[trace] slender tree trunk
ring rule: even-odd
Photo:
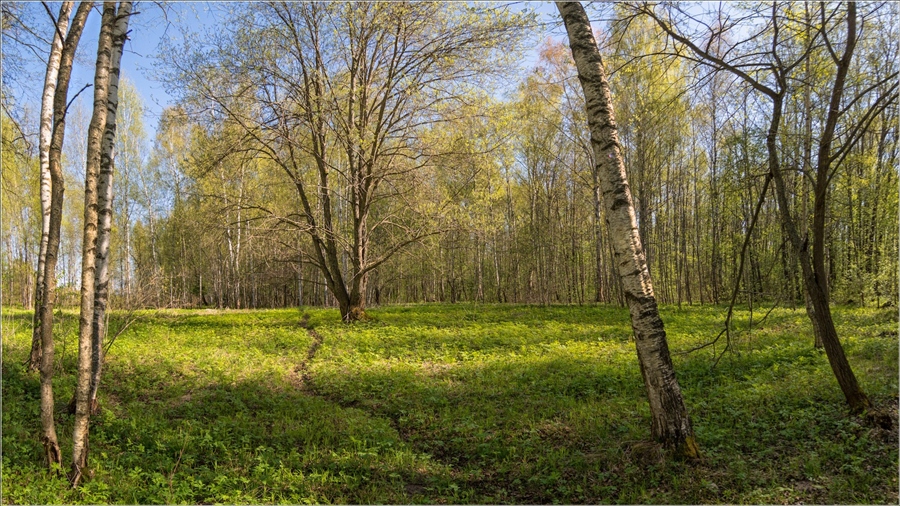
[[[32,371],[39,369],[41,359],[41,329],[40,314],[45,291],[44,274],[49,238],[51,203],[51,189],[52,185],[49,165],[50,147],[52,135],[54,101],[64,41],[68,28],[69,18],[74,6],[74,1],[65,1],[61,6],[57,20],[48,60],[43,91],[40,118],[39,145],[40,169],[40,198],[42,214],[42,229],[35,287],[35,312],[33,322],[33,330],[32,345],[28,369]]]
[[[786,186],[779,169],[775,136],[771,129],[767,140],[770,162],[770,169],[775,179],[777,196],[783,222],[800,262],[808,300],[807,309],[817,337],[821,340],[833,372],[852,411],[860,412],[872,405],[859,385],[839,341],[830,310],[828,281],[824,254],[825,218],[832,157],[831,146],[840,111],[845,82],[856,42],[856,4],[850,1],[847,5],[847,40],[844,53],[838,65],[825,124],[819,142],[813,206],[813,221],[811,230],[813,237],[812,260],[809,255],[809,237],[800,237],[789,207]],[[776,133],[781,114],[781,102],[777,100],[773,113],[772,125]]]
[[[55,426],[54,397],[52,388],[55,348],[53,336],[53,310],[56,300],[56,272],[61,232],[64,191],[64,179],[61,166],[61,158],[65,129],[65,116],[68,91],[74,57],[86,20],[92,8],[92,2],[81,2],[73,18],[61,54],[53,105],[54,117],[53,127],[48,154],[48,168],[51,178],[51,196],[50,217],[46,258],[44,266],[44,286],[39,315],[42,348],[40,369],[41,397],[40,405],[42,428],[41,438],[48,464],[52,466],[62,464],[62,458]]]
[[[604,288],[604,276],[605,268],[603,260],[604,252],[603,237],[602,214],[602,201],[600,184],[596,166],[592,164],[594,168],[592,172],[593,181],[592,194],[593,200],[594,234],[595,256],[596,256],[595,273],[596,279],[595,302],[609,302],[608,298],[605,293]]]
[[[594,155],[601,181],[609,228],[609,235],[615,251],[615,258],[630,310],[639,363],[650,403],[653,437],[666,446],[674,448],[677,454],[689,458],[699,458],[699,452],[668,349],[664,327],[653,292],[652,283],[640,242],[632,199],[621,156],[609,87],[600,55],[587,15],[579,2],[556,2],[567,29],[570,45],[584,93]]]
[[[103,344],[106,334],[107,311],[109,291],[109,256],[112,215],[114,152],[118,98],[118,87],[121,58],[131,12],[132,2],[125,1],[120,3],[116,16],[116,23],[112,38],[111,66],[109,75],[108,102],[106,125],[101,148],[100,169],[98,185],[99,229],[96,256],[97,275],[95,281],[95,293],[92,334],[92,374],[89,398],[91,414],[96,413],[98,407],[97,396],[103,364]]]
[[[123,278],[122,283],[125,293],[125,306],[130,309],[132,308],[132,294],[133,290],[131,260],[131,222],[128,203],[129,195],[128,186],[126,186],[124,194],[125,204],[123,207],[124,214],[122,222],[124,225],[123,229],[124,235],[124,247],[121,260],[123,267],[122,271]]]
[[[116,2],[104,2],[96,62],[94,88],[94,109],[88,132],[87,159],[85,170],[85,194],[81,284],[81,300],[79,326],[79,343],[75,414],[73,436],[73,459],[69,478],[74,488],[79,484],[87,464],[90,409],[89,400],[92,371],[93,342],[92,335],[95,293],[95,278],[98,229],[98,179],[101,162],[101,143],[106,124],[108,108],[108,92],[112,45],[112,37],[116,16]]]
[[[803,170],[808,173],[812,173],[812,143],[813,139],[812,122],[812,109],[811,100],[812,82],[810,64],[810,57],[805,60],[805,79],[807,83],[804,87],[804,112],[805,116],[803,142]],[[808,219],[808,209],[809,193],[806,188],[807,184],[806,180],[802,175],[799,179],[801,198],[800,233],[801,237],[807,237]],[[814,347],[821,350],[824,345],[822,341],[823,332],[819,328],[819,318],[815,317],[815,308],[811,299],[810,293],[807,289],[804,294],[804,300],[807,311],[814,327]],[[804,2],[805,18],[811,23],[808,2]],[[792,270],[796,273],[796,261],[794,261]],[[809,37],[810,28],[806,27],[807,37]],[[796,279],[795,273],[791,279]],[[796,258],[796,251],[794,257]]]
[[[809,257],[807,239],[801,239],[790,216],[784,180],[775,170],[776,192],[781,214],[795,251],[798,255],[802,270],[804,284],[808,298],[807,310],[815,332],[820,337],[833,372],[850,407],[856,413],[872,406],[870,402],[860,387],[851,368],[838,338],[831,314],[827,289],[823,286],[827,281],[821,266],[814,266]]]

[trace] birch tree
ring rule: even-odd
[[[73,433],[73,459],[69,479],[73,486],[78,486],[87,465],[89,420],[91,412],[92,381],[95,377],[99,382],[99,364],[95,375],[94,366],[98,364],[102,351],[97,349],[98,334],[93,325],[98,310],[105,312],[105,294],[100,297],[100,307],[96,309],[98,281],[103,284],[109,281],[103,279],[108,249],[108,234],[98,229],[108,226],[111,184],[112,156],[115,128],[115,112],[117,103],[118,65],[127,30],[127,22],[131,9],[131,2],[121,2],[117,10],[116,2],[104,2],[98,45],[94,85],[94,108],[88,134],[87,161],[85,171],[85,196],[80,318],[79,323],[79,345],[74,428]],[[104,223],[99,222],[101,203],[105,212]],[[101,275],[97,276],[98,256],[100,260]],[[105,244],[98,245],[98,238],[104,238]],[[99,196],[101,190],[106,194]]]
[[[57,438],[54,415],[54,399],[52,386],[55,352],[53,333],[53,310],[56,299],[56,271],[60,240],[64,192],[64,179],[61,161],[64,136],[68,89],[76,50],[85,24],[92,7],[93,2],[81,2],[72,20],[61,51],[53,102],[53,125],[48,152],[48,170],[51,180],[50,210],[47,243],[39,318],[41,342],[41,359],[40,366],[41,388],[41,402],[40,406],[42,427],[41,439],[48,465],[61,464],[62,458]]]
[[[106,334],[106,320],[109,295],[109,262],[110,240],[112,224],[113,174],[115,155],[114,151],[118,102],[118,89],[121,57],[127,34],[132,2],[121,2],[116,13],[116,23],[112,38],[111,66],[109,75],[108,108],[105,131],[101,147],[101,160],[98,185],[99,231],[96,255],[96,269],[94,310],[92,329],[92,351],[91,364],[92,374],[89,398],[91,414],[97,412],[97,394],[101,375],[104,356],[103,345]]]
[[[652,420],[651,428],[654,439],[666,446],[673,448],[678,455],[690,458],[699,458],[699,451],[670,356],[664,326],[659,314],[651,280],[638,231],[633,202],[621,154],[609,85],[599,50],[591,29],[590,22],[581,4],[577,2],[557,2],[557,7],[565,24],[573,56],[584,93],[595,163],[600,177],[609,235],[630,312],[639,362],[650,405]]]
[[[68,30],[69,18],[74,6],[74,1],[66,1],[61,5],[59,13],[54,22],[54,32],[47,64],[41,103],[39,139],[40,179],[40,196],[42,216],[41,236],[35,287],[35,312],[33,326],[32,346],[28,370],[38,370],[40,363],[41,348],[40,325],[40,308],[42,304],[44,289],[44,268],[49,238],[51,197],[51,179],[49,165],[50,146],[53,124],[53,105],[65,35]]]

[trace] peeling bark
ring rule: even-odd
[[[61,6],[56,23],[46,70],[40,115],[39,146],[40,170],[40,197],[42,216],[42,228],[35,287],[35,312],[33,322],[33,330],[32,345],[28,367],[30,371],[38,370],[41,360],[41,330],[40,313],[45,291],[44,282],[44,274],[49,238],[52,184],[50,172],[50,148],[53,126],[54,99],[57,85],[65,35],[68,30],[69,18],[74,6],[74,1],[65,1]]]
[[[79,328],[79,341],[77,380],[75,393],[76,403],[73,436],[73,458],[69,479],[73,487],[77,487],[87,466],[89,421],[90,415],[89,397],[92,372],[92,335],[95,293],[97,239],[98,235],[98,181],[101,162],[101,143],[107,120],[109,76],[112,50],[112,37],[116,16],[116,2],[104,2],[97,54],[94,85],[94,109],[88,132],[87,159],[85,170],[85,195],[81,285],[81,298]]]
[[[54,399],[52,384],[55,354],[55,345],[53,337],[53,308],[55,304],[56,270],[60,240],[64,191],[64,180],[61,165],[61,158],[65,129],[65,114],[69,85],[75,53],[85,24],[93,2],[81,2],[71,23],[61,54],[53,105],[54,121],[48,153],[48,169],[51,179],[50,209],[46,257],[44,265],[44,285],[39,317],[41,341],[40,384],[41,399],[40,404],[42,431],[41,439],[48,465],[61,465],[62,461],[55,424]]]
[[[652,420],[651,428],[654,439],[666,446],[674,449],[680,457],[699,458],[699,451],[670,356],[663,322],[659,315],[651,279],[639,236],[633,202],[620,150],[610,91],[602,61],[587,15],[579,2],[556,2],[566,27],[573,56],[584,93],[596,169],[599,175],[608,224],[609,237],[614,250],[616,267],[622,282],[630,313],[639,362],[650,405]]]

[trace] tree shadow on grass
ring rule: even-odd
[[[100,396],[110,402],[92,424],[92,443],[107,456],[104,467],[111,461],[120,469],[143,477],[139,502],[172,502],[168,495],[180,489],[177,500],[189,502],[332,502],[385,503],[432,502],[452,479],[449,469],[405,444],[387,419],[356,409],[344,407],[294,388],[282,378],[260,378],[227,384],[190,385],[188,380],[175,378],[167,385],[157,383],[145,400],[111,384]],[[155,371],[136,369],[134,373],[152,375]],[[117,398],[129,398],[128,402],[115,403]],[[170,475],[176,483],[168,486]],[[444,498],[451,503],[453,495]],[[238,490],[246,495],[235,495]]]
[[[562,351],[541,356],[491,354],[489,349],[471,359],[435,363],[374,357],[352,365],[333,366],[324,361],[313,367],[312,382],[316,392],[342,405],[358,407],[379,416],[390,418],[401,435],[417,450],[430,454],[458,470],[479,497],[523,503],[568,502],[672,502],[676,503],[736,501],[759,490],[799,483],[791,496],[800,501],[843,502],[855,497],[879,497],[891,488],[883,473],[868,473],[854,462],[862,456],[883,452],[886,447],[846,414],[824,358],[809,348],[782,345],[768,347],[734,357],[725,368],[710,369],[711,361],[702,356],[681,357],[678,369],[702,448],[709,450],[707,459],[694,467],[667,461],[645,444],[649,436],[649,412],[636,360],[631,356],[608,362],[597,356],[575,357]],[[823,488],[803,485],[821,477],[856,483],[844,492],[829,496]],[[848,438],[864,441],[851,450],[833,442]],[[831,462],[816,468],[825,454]]]
[[[326,371],[320,366],[312,375],[315,392],[343,405],[357,407],[391,420],[404,439],[415,448],[455,468],[479,497],[491,499],[487,502],[544,503],[559,501],[569,503],[640,502],[630,491],[620,491],[623,470],[629,466],[632,480],[663,474],[669,465],[657,458],[649,462],[633,453],[634,444],[646,438],[649,427],[644,427],[647,416],[642,384],[636,362],[630,367],[550,356],[521,362],[463,363],[435,368],[428,364],[418,368],[403,366]]]
[[[883,457],[868,471],[864,459],[876,459],[888,446],[876,446],[848,418],[834,417],[829,399],[806,394],[779,373],[803,362],[801,371],[817,371],[819,356],[800,348],[780,347],[738,356],[726,368],[709,370],[709,360],[698,355],[678,359],[677,368],[707,461],[693,467],[659,459],[639,445],[649,437],[649,415],[632,343],[622,343],[629,355],[577,356],[563,350],[580,339],[561,340],[557,348],[517,350],[500,341],[480,343],[482,353],[443,363],[415,360],[415,353],[399,358],[376,356],[345,364],[329,362],[327,333],[324,348],[310,367],[311,391],[300,390],[285,376],[256,376],[228,382],[210,382],[209,376],[183,374],[184,360],[162,356],[121,369],[111,362],[101,390],[102,413],[92,420],[93,464],[98,472],[94,483],[106,483],[111,491],[98,502],[165,503],[181,502],[272,503],[277,502],[408,503],[412,502],[637,503],[746,502],[748,497],[773,501],[775,496],[753,494],[802,482],[792,500],[811,502],[858,502],[851,499],[884,500],[885,481],[877,466],[885,466]],[[845,495],[829,495],[812,486],[835,475],[845,484]],[[31,433],[6,435],[4,422],[4,454]],[[280,352],[253,340],[246,345],[268,353]],[[828,385],[827,378],[813,375],[810,389]],[[221,323],[216,331],[235,333],[234,324]],[[866,486],[877,491],[871,496],[860,495]],[[34,391],[22,400],[34,404]],[[178,332],[195,328],[186,321]]]

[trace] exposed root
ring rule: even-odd
[[[871,408],[866,411],[864,417],[866,425],[877,427],[886,430],[890,430],[893,428],[894,424],[893,418],[890,413],[884,410],[875,408]]]
[[[363,308],[357,307],[353,307],[343,318],[345,323],[364,322],[372,320],[367,314]]]
[[[60,447],[56,441],[52,441],[46,436],[42,436],[42,444],[44,448],[48,468],[53,469],[55,464],[57,465],[61,465],[62,459]]]

